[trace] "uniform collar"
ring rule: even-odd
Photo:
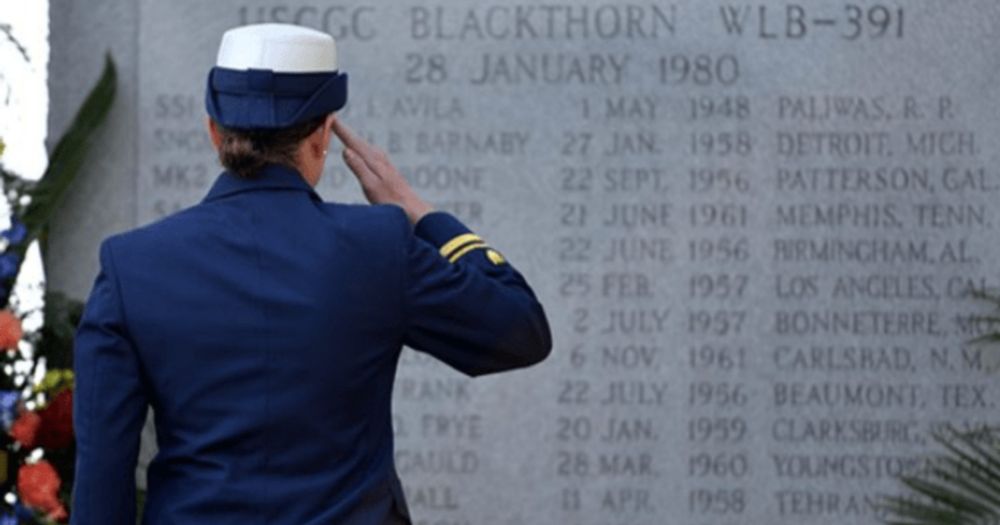
[[[292,167],[275,163],[270,163],[264,165],[253,178],[242,177],[228,170],[222,172],[216,179],[203,201],[215,200],[224,196],[246,191],[273,190],[295,190],[306,191],[317,200],[322,200],[311,185],[305,180],[298,170]]]

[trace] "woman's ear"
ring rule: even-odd
[[[222,140],[221,134],[216,123],[210,116],[206,116],[205,120],[206,122],[206,127],[212,143],[215,149],[217,150],[220,148]]]
[[[325,118],[322,126],[319,126],[306,140],[309,152],[315,159],[320,159],[326,156],[329,145],[332,132],[331,130],[332,122],[332,113]]]
[[[332,137],[332,128],[336,118],[334,113],[330,113],[326,118],[324,122],[323,131],[323,142],[326,146],[324,147],[329,147],[329,144]]]

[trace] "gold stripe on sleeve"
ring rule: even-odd
[[[467,234],[462,234],[455,237],[443,245],[440,249],[440,254],[444,257],[448,258],[456,249],[465,244],[472,241],[483,241],[478,235],[471,233],[465,233]]]
[[[496,265],[502,265],[505,261],[504,257],[500,253],[493,249],[489,249],[487,252],[487,257]]]
[[[475,242],[477,243],[470,244],[461,249],[455,253],[449,258],[449,262],[454,263],[460,258],[467,253],[475,249],[483,248],[487,248],[486,242]]]

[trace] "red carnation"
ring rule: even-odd
[[[0,349],[6,349],[9,351],[16,351],[19,343],[23,336],[21,320],[9,309],[5,309],[0,312]]]
[[[48,449],[63,449],[69,447],[74,442],[74,434],[72,416],[73,393],[72,389],[67,388],[58,393],[39,414],[41,419],[41,423],[38,432],[38,445]]]
[[[38,413],[31,411],[23,411],[18,418],[13,424],[10,431],[11,436],[24,447],[30,449],[35,447],[37,436],[42,422],[42,418]]]
[[[21,466],[18,472],[17,483],[17,489],[21,499],[26,505],[46,513],[50,519],[61,521],[66,519],[68,515],[66,510],[58,498],[58,492],[61,485],[61,480],[58,474],[51,464],[44,460],[34,464],[26,464]]]

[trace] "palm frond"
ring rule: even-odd
[[[994,432],[962,432],[949,425],[943,431],[932,433],[932,438],[943,448],[943,453],[935,457],[934,466],[914,475],[901,477],[900,481],[908,492],[908,496],[885,497],[880,504],[887,517],[883,522],[889,525],[983,525],[997,523],[1000,518],[1000,442]]]
[[[1000,289],[988,288],[977,288],[971,287],[965,291],[965,295],[980,300],[990,303],[1000,309]]]
[[[993,313],[988,315],[972,315],[964,317],[968,322],[980,324],[990,328],[990,331],[980,335],[969,341],[970,344],[996,343],[1000,343],[1000,315]],[[984,287],[979,288],[973,287],[969,287],[963,293],[963,295],[985,302],[993,306],[995,311],[1000,311],[1000,289],[996,288]]]

